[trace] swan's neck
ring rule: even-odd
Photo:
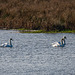
[[[63,45],[63,39],[61,39],[61,45]]]
[[[9,44],[12,45],[11,41],[11,39]]]
[[[66,44],[65,40],[64,38],[63,42],[64,46]]]
[[[65,45],[66,44],[65,39],[61,39],[61,45]]]

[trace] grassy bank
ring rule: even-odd
[[[22,28],[24,29],[18,29],[20,33],[75,33],[75,30],[70,30],[58,31],[51,31],[39,30],[29,30]]]

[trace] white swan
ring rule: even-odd
[[[66,36],[64,36],[61,40],[61,42],[56,42],[52,43],[52,46],[55,47],[64,47],[66,45],[65,38],[66,40]]]
[[[7,43],[2,44],[0,47],[13,47],[12,42],[11,44],[11,40],[13,40],[11,37],[10,40],[9,44]]]

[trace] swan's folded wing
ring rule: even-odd
[[[4,47],[6,45],[2,44],[1,43],[0,47]]]
[[[9,43],[4,43],[6,45]]]
[[[4,44],[1,44],[1,46],[4,46]]]
[[[51,44],[53,45],[51,46],[56,47],[60,45],[59,42],[55,42]]]
[[[5,46],[9,43],[5,43],[0,45],[2,46],[0,47],[7,47]]]

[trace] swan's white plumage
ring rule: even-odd
[[[56,42],[52,43],[52,46],[55,47],[64,47],[66,45],[65,41],[66,37],[64,36],[61,40],[61,42]]]
[[[1,47],[13,47],[13,46],[11,42],[12,38],[11,37],[9,45],[8,43],[1,44],[0,48]]]
[[[55,47],[60,46],[60,43],[59,42],[55,42],[51,44],[53,45],[51,46]]]

